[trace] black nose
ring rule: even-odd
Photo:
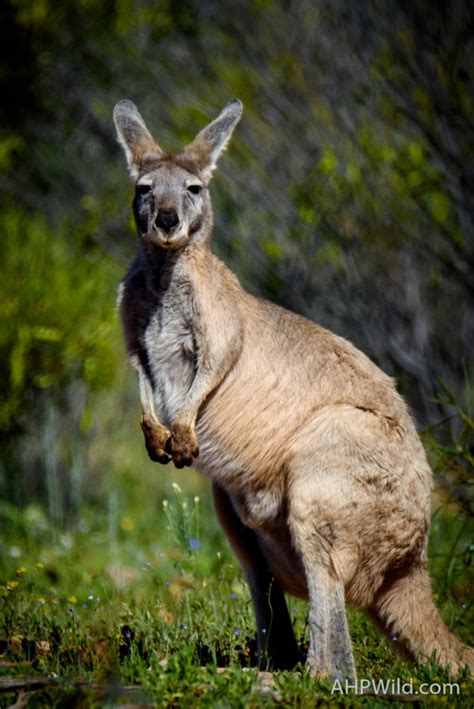
[[[175,210],[168,210],[160,209],[155,222],[157,227],[167,232],[175,228],[179,223],[179,219],[177,214]]]

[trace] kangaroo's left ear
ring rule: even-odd
[[[243,109],[243,105],[240,100],[234,99],[227,104],[217,118],[202,130],[199,133],[193,141],[184,149],[184,154],[193,160],[203,172],[204,179],[210,179],[212,172],[215,168],[218,157],[227,145],[234,129],[241,117]]]

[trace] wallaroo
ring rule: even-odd
[[[177,467],[192,465],[211,479],[217,515],[248,580],[255,610],[261,667],[291,668],[297,660],[297,648],[284,596],[285,592],[308,600],[310,638],[307,668],[314,677],[356,678],[344,603],[366,609],[388,632],[395,633],[418,660],[434,657],[455,672],[466,664],[474,669],[474,651],[451,634],[434,606],[427,566],[427,542],[432,474],[410,415],[392,380],[350,343],[305,318],[247,293],[232,272],[211,252],[209,245],[213,223],[209,184],[216,164],[242,114],[242,102],[234,99],[180,154],[168,154],[154,141],[135,105],[126,99],[115,106],[114,121],[135,187],[134,210],[140,251],[120,286],[119,305],[129,357],[138,375],[141,406],[141,423],[150,459],[163,463],[172,459]]]

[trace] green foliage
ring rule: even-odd
[[[436,435],[437,431],[433,428],[426,432],[425,438],[433,457],[435,468],[438,472],[438,481],[449,494],[448,500],[461,506],[467,515],[474,516],[472,485],[474,481],[474,426],[473,389],[471,385],[467,390],[465,406],[456,399],[453,393],[444,383],[440,382],[441,392],[438,399],[452,412],[449,419],[450,427],[450,435],[447,441]]]
[[[456,618],[467,629],[474,627],[474,604],[471,599],[466,603],[459,602],[466,592],[470,599],[474,598],[474,578],[472,573],[474,565],[474,500],[473,495],[474,473],[474,421],[472,405],[472,387],[468,390],[466,407],[460,404],[446,385],[440,383],[441,389],[440,399],[452,412],[449,422],[450,436],[439,436],[439,430],[431,429],[425,433],[425,438],[436,475],[437,486],[432,524],[430,555],[435,576],[437,596],[442,600],[452,621]],[[439,551],[444,548],[445,554]]]
[[[6,652],[3,673],[57,675],[62,679],[80,677],[103,685],[113,674],[116,686],[140,686],[142,695],[159,706],[257,706],[290,705],[353,706],[354,696],[332,695],[332,683],[311,681],[301,665],[296,672],[275,673],[273,681],[255,673],[254,620],[248,590],[231,550],[222,541],[203,484],[181,473],[175,485],[159,476],[120,478],[122,497],[109,505],[108,519],[100,509],[83,508],[75,531],[55,537],[49,518],[39,506],[20,509],[0,508],[1,523],[9,546],[2,550],[0,574],[0,641]],[[435,665],[415,666],[396,651],[396,639],[383,637],[363,614],[350,610],[349,620],[359,678],[413,680],[415,692],[422,682],[451,682],[448,673]],[[451,563],[450,516],[442,512],[437,519],[441,541],[436,539],[435,581],[448,591],[436,599],[452,629],[469,642],[470,628],[466,608],[472,596],[468,588],[458,589],[453,577],[445,574]],[[291,598],[289,608],[302,657],[307,648],[307,609],[305,603]],[[472,694],[472,684],[461,675],[461,696],[450,699],[450,706],[465,706]],[[368,697],[359,701],[370,706],[383,706],[383,698]],[[63,689],[50,689],[51,697],[60,697]],[[449,598],[453,590],[456,594],[455,613]],[[154,513],[166,500],[164,516]],[[466,528],[457,539],[462,546],[466,539]]]
[[[101,249],[89,243],[82,224],[75,225],[66,223],[53,228],[42,214],[28,215],[19,208],[9,207],[0,215],[0,228],[2,233],[0,303],[0,364],[2,371],[0,387],[0,439],[2,443],[2,456],[0,460],[0,494],[15,503],[34,498],[46,500],[54,521],[64,523],[69,511],[76,510],[90,481],[85,474],[77,475],[89,454],[94,408],[99,393],[110,387],[115,379],[121,342],[114,305],[116,288],[120,276],[115,264],[103,254]]]
[[[1,215],[2,247],[0,266],[2,271],[0,302],[0,361],[5,376],[2,381],[0,423],[3,427],[12,428],[17,424],[26,422],[35,401],[46,390],[55,399],[74,380],[82,380],[91,391],[110,385],[114,377],[117,324],[113,309],[114,281],[117,275],[112,268],[107,269],[99,259],[97,249],[82,249],[73,228],[65,226],[55,231],[48,227],[43,216],[26,217],[21,211],[10,210]]]

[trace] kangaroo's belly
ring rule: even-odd
[[[281,480],[277,480],[272,488],[252,490],[244,483],[240,486],[234,484],[227,491],[232,501],[233,508],[243,524],[254,531],[260,550],[265,559],[267,568],[285,592],[297,597],[307,599],[307,585],[303,565],[292,541],[288,521],[288,507],[286,497],[281,489]]]
[[[306,580],[303,566],[291,543],[289,531],[283,527],[276,535],[263,532],[257,532],[258,541],[270,572],[280,585],[284,592],[296,597],[307,599],[308,595]]]

